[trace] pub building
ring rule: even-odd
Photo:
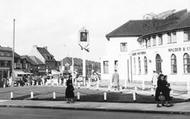
[[[121,26],[113,31],[106,35],[108,43],[106,49],[107,55],[102,60],[102,78],[105,79],[110,80],[115,68],[120,75],[121,86],[129,82],[137,81],[142,82],[143,80],[148,81],[152,81],[153,70],[159,73],[161,72],[166,75],[168,75],[168,80],[173,84],[178,84],[183,86],[187,86],[185,82],[189,82],[190,76],[190,13],[186,10],[176,11],[173,10],[162,13],[159,17],[159,15],[148,19],[138,20],[131,20]]]

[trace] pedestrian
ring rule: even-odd
[[[158,77],[157,83],[157,87],[155,93],[155,100],[157,103],[157,107],[161,107],[161,103],[164,103],[161,101],[165,99],[161,99],[162,96],[164,98],[162,94],[163,93],[164,85],[164,81],[163,83],[164,77],[163,73],[162,75],[161,73]]]
[[[158,74],[154,69],[152,79],[151,83],[152,82],[153,89],[155,90],[157,86]]]
[[[171,89],[170,87],[170,83],[168,83],[167,79],[167,75],[164,75],[163,80],[164,87],[163,88],[163,94],[165,97],[165,99],[164,106],[168,107],[172,106],[171,101],[170,93]]]
[[[112,83],[114,88],[118,90],[120,89],[119,80],[119,74],[115,68],[113,75],[112,76]]]
[[[66,95],[65,96],[67,103],[73,103],[74,101],[74,88],[72,82],[72,77],[70,74],[69,77],[66,83],[67,88],[66,86],[66,92],[65,93]]]

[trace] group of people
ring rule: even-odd
[[[153,76],[152,81],[155,91],[155,100],[157,103],[157,107],[158,107],[164,106],[169,107],[174,105],[171,103],[171,98],[170,93],[171,89],[170,87],[170,83],[168,83],[167,79],[167,75],[165,75],[161,73],[157,74],[156,71],[153,71],[154,75]]]

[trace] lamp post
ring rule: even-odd
[[[12,55],[12,86],[14,86],[15,77],[14,76],[14,59],[15,45],[15,19],[13,19],[13,42]]]

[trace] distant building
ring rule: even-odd
[[[161,72],[168,75],[168,80],[171,82],[185,82],[189,81],[190,75],[190,29],[190,13],[185,10],[175,12],[162,19],[135,20],[131,20],[126,23],[113,31],[106,35],[108,41],[106,49],[107,54],[102,60],[102,78],[111,80],[111,76],[114,70],[117,69],[120,75],[120,79],[122,84],[122,82],[133,81],[151,80],[153,70],[157,71],[158,73]]]
[[[44,63],[36,57],[35,56],[31,56],[26,55],[22,56],[21,57],[22,65],[22,69],[23,71],[31,73],[35,75],[42,75],[46,74],[46,67]]]
[[[0,45],[0,87],[3,87],[4,82],[5,84],[5,79],[7,79],[11,76],[12,66],[11,67],[12,63],[12,49],[7,47],[1,47]]]
[[[53,55],[49,53],[48,49],[46,48],[48,47],[39,47],[35,45],[34,45],[31,52],[30,51],[30,56],[34,56],[36,57],[41,61],[42,61],[43,64],[44,62],[46,69],[45,67],[47,73],[48,71],[50,74],[51,70],[58,70],[58,64]]]
[[[66,57],[64,59],[60,61],[61,63],[61,71],[65,70],[65,66],[68,65],[70,66],[70,70],[77,71],[78,74],[81,75],[83,74],[83,63],[82,59],[78,58]],[[86,74],[85,76],[87,77],[91,75],[92,71],[99,72],[100,74],[101,70],[100,62],[93,61],[89,60],[86,60],[85,64],[86,63],[85,67],[86,65]],[[74,65],[71,63],[74,62]],[[72,67],[72,66],[74,66],[73,70]]]

